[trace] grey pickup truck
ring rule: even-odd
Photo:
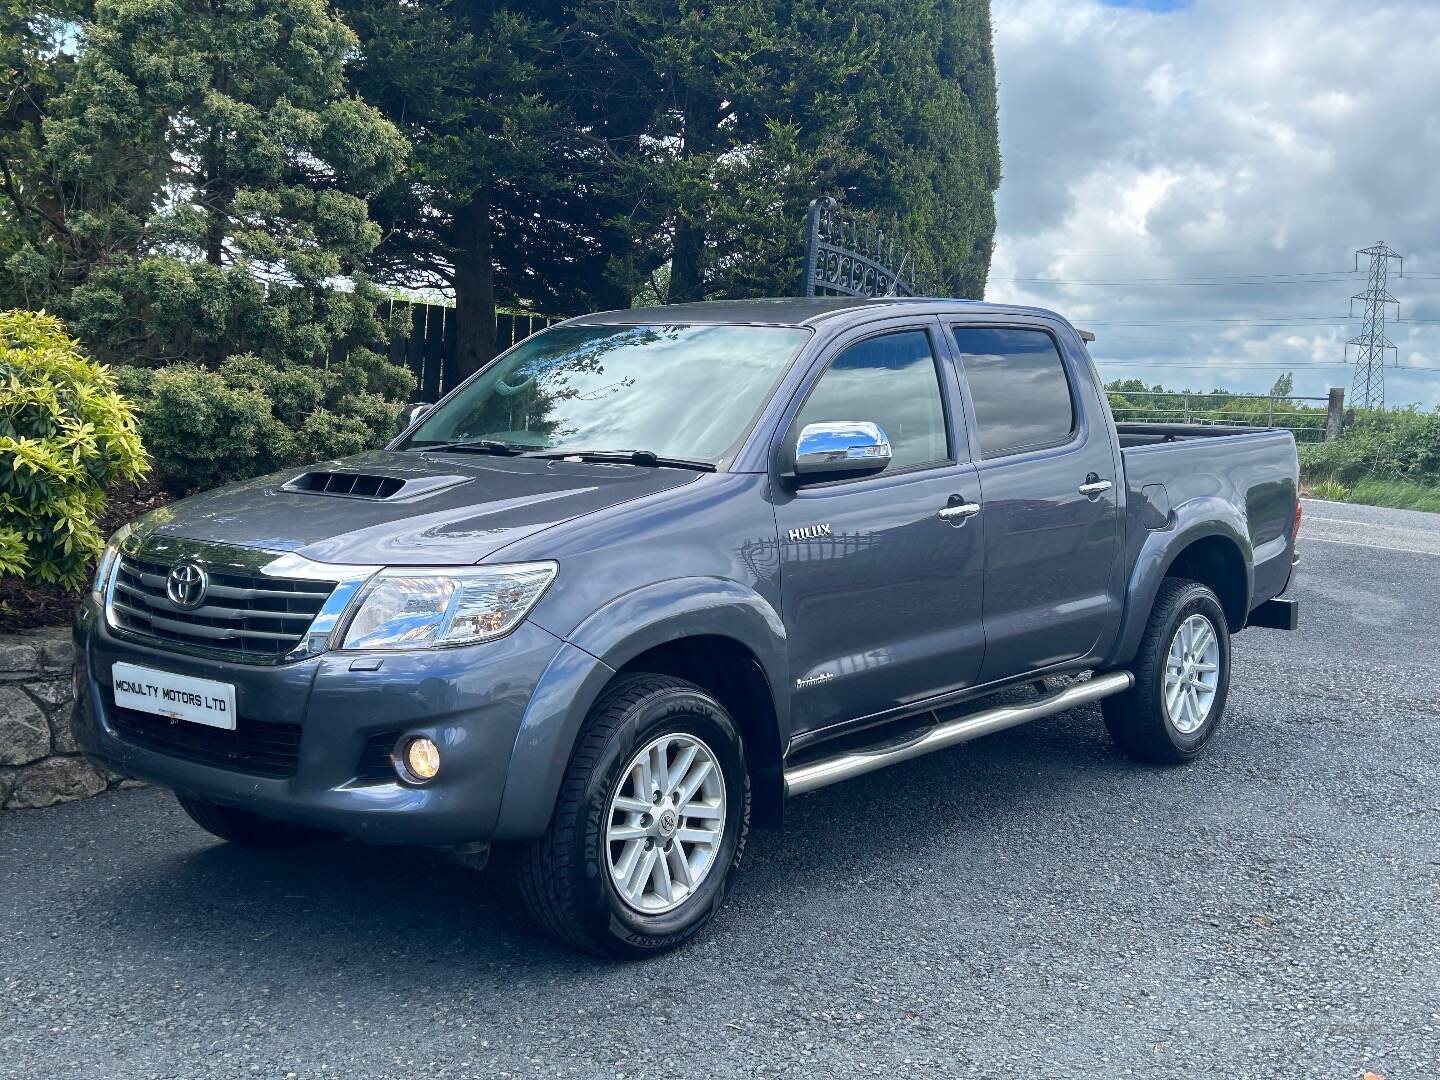
[[[612,956],[640,956],[685,943],[717,912],[738,869],[750,825],[778,825],[788,797],[1096,700],[1118,749],[1147,763],[1185,763],[1211,742],[1226,704],[1233,634],[1249,626],[1294,629],[1298,608],[1288,596],[1299,523],[1296,446],[1285,430],[1115,424],[1080,333],[1053,312],[960,301],[886,298],[726,302],[600,313],[570,320],[522,341],[412,420],[385,449],[218,489],[155,511],[115,534],[77,617],[77,730],[85,750],[117,770],[171,788],[196,823],[225,840],[266,846],[344,835],[379,844],[424,845],[479,864],[494,845],[515,846],[521,892],[540,924],[566,943]]]

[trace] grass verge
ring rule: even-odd
[[[1419,481],[1373,477],[1363,478],[1347,484],[1332,477],[1309,481],[1303,485],[1306,494],[1322,499],[1392,508],[1440,512],[1440,479],[1434,484]]]

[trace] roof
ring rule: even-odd
[[[894,309],[895,314],[953,311],[961,306],[978,314],[1002,314],[1054,315],[1045,309],[955,299],[898,297],[875,298],[827,297],[805,298],[776,298],[690,303],[644,308],[620,309],[584,315],[567,321],[574,324],[627,325],[693,323],[794,325],[809,325],[855,313],[882,308]]]

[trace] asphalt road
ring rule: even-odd
[[[796,800],[786,833],[755,833],[735,897],[704,939],[677,955],[624,967],[575,956],[529,926],[501,873],[472,874],[413,853],[346,845],[275,855],[228,848],[189,824],[165,793],[149,789],[0,817],[0,1074],[9,1077],[609,1077],[854,1076],[1278,1078],[1424,1080],[1440,1078],[1440,553],[1440,517],[1310,503],[1303,537],[1303,631],[1241,635],[1227,723],[1205,760],[1175,771],[1133,766],[1109,748],[1096,708],[1086,708]]]

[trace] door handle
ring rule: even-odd
[[[1078,487],[1078,492],[1087,496],[1103,494],[1113,487],[1113,481],[1087,477],[1087,481]]]
[[[960,503],[947,506],[938,511],[938,518],[949,521],[962,520],[978,514],[981,510],[981,505],[977,503]]]

